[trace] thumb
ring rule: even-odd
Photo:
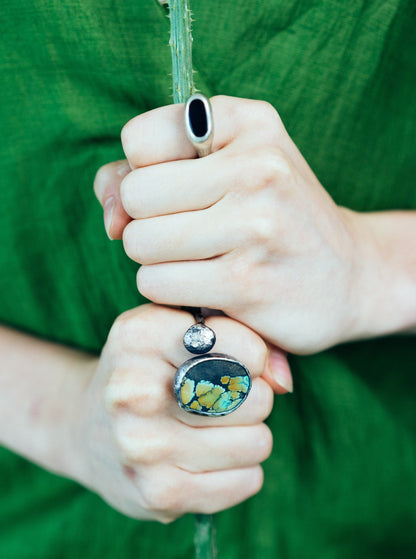
[[[131,219],[125,211],[121,203],[120,190],[120,186],[123,179],[131,170],[127,160],[122,160],[110,163],[103,166],[98,170],[94,180],[94,192],[104,211],[104,223],[107,234],[110,239],[121,239],[124,229]]]
[[[269,354],[265,369],[261,376],[265,380],[267,381],[276,394],[284,394],[289,392],[293,392],[293,380],[288,361],[286,352],[275,346],[269,345]]]

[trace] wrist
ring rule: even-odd
[[[352,328],[349,334],[348,340],[364,339],[398,333],[416,333],[416,221],[415,212],[387,212],[359,213],[342,209],[347,218],[354,241],[354,274],[352,303]]]
[[[28,335],[0,325],[0,356],[2,364],[0,371],[0,443],[18,454],[51,471],[79,481],[83,479],[84,461],[80,438],[86,388],[98,359],[86,353]]]
[[[62,436],[64,442],[59,457],[55,454],[57,473],[74,480],[85,486],[90,486],[91,483],[87,459],[88,451],[85,434],[85,421],[90,406],[88,389],[97,367],[98,359],[89,355],[80,355],[74,364],[67,378],[67,384],[68,392],[71,396],[70,401],[62,418]]]

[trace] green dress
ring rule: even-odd
[[[0,265],[0,321],[19,329],[78,348],[99,352],[112,323],[121,312],[144,301],[135,288],[136,265],[125,256],[120,242],[110,242],[104,233],[101,210],[92,193],[93,175],[102,164],[123,157],[119,136],[122,126],[134,115],[172,102],[167,11],[155,0],[3,0],[0,27],[0,212],[1,234]],[[413,0],[268,0],[258,1],[192,0],[194,19],[194,59],[197,87],[208,95],[221,94],[268,100],[278,109],[289,132],[322,183],[338,204],[357,210],[416,209],[416,8]],[[388,338],[339,346],[317,355],[291,359],[295,388],[294,395],[278,398],[269,423],[275,436],[275,450],[265,465],[265,484],[258,496],[217,516],[219,559],[251,558],[318,559],[413,557],[416,553],[415,339],[409,336]],[[168,526],[125,518],[92,493],[74,483],[48,473],[3,448],[0,453],[0,557],[9,559],[96,558],[192,558],[193,517],[188,515]]]

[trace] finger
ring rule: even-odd
[[[256,425],[261,423],[270,415],[273,405],[273,393],[268,383],[262,378],[254,378],[251,390],[245,402],[234,412],[228,415],[220,417],[207,417],[189,413],[180,408],[173,395],[173,382],[176,369],[166,364],[162,370],[149,363],[150,367],[146,371],[146,375],[141,374],[135,369],[120,370],[113,374],[105,389],[105,401],[106,407],[113,417],[119,418],[121,414],[129,414],[136,417],[152,419],[166,417],[173,418],[181,424],[194,427],[215,427]],[[133,433],[136,440],[138,433]]]
[[[213,349],[214,352],[228,355],[245,364],[250,372],[252,379],[252,388],[247,398],[235,412],[222,417],[207,417],[194,414],[185,411],[174,401],[170,411],[171,415],[175,417],[182,423],[194,426],[254,425],[262,422],[270,415],[273,405],[273,393],[269,385],[259,377],[265,369],[267,357],[267,347],[263,340],[255,333],[240,323],[223,316],[212,316],[207,319],[206,324],[216,332],[216,344]],[[181,348],[180,359],[175,362],[175,367],[193,356]],[[167,346],[170,356],[178,352],[178,347]]]
[[[270,429],[263,423],[252,426],[227,426],[195,428],[163,419],[158,420],[157,431],[154,430],[155,422],[152,418],[138,418],[122,411],[117,414],[114,423],[114,431],[125,463],[134,467],[140,465],[156,465],[163,462],[169,463],[186,471],[195,473],[253,466],[266,460],[271,453],[273,441]]]
[[[244,501],[259,492],[263,484],[263,470],[259,465],[245,468],[196,474],[191,474],[190,480],[188,477],[189,491],[189,498],[187,504],[188,512],[212,514],[231,507]]]
[[[183,435],[184,439],[181,445],[181,439],[177,439],[176,451],[173,457],[177,466],[186,471],[197,473],[254,466],[266,460],[271,453],[273,441],[270,429],[264,423],[255,426],[217,427],[194,429],[196,428],[187,428]]]
[[[291,372],[287,357],[287,353],[279,348],[275,347],[271,347],[270,353],[269,353],[266,367],[262,375],[262,378],[267,381],[275,393],[280,395],[293,392],[293,381]]]
[[[116,320],[111,328],[105,348],[106,352],[110,354],[112,362],[116,362],[118,367],[125,368],[131,368],[146,357],[154,358],[169,363],[181,360],[187,353],[183,345],[183,334],[195,321],[192,314],[183,310],[152,304],[146,304],[132,309],[121,314]]]
[[[195,321],[191,314],[181,310],[152,305],[146,305],[122,314],[113,325],[106,348],[110,359],[118,364],[118,369],[109,377],[106,396],[108,409],[126,407],[139,415],[149,416],[169,407],[169,414],[174,417],[191,416],[179,409],[173,396],[172,386],[175,372],[179,365],[193,356],[183,346],[183,336],[186,331]],[[214,347],[216,352],[229,354],[246,365],[254,379],[260,376],[265,369],[268,352],[265,342],[254,332],[242,324],[224,316],[210,316],[205,323],[216,332],[217,343]],[[254,386],[249,396],[251,402],[248,411],[253,407],[251,415],[261,422],[270,413],[272,402],[271,390],[265,382],[261,381],[262,387],[258,389]]]
[[[186,360],[192,356],[185,348],[183,344],[183,336],[188,328],[196,322],[191,313],[170,307],[150,304],[123,313],[114,324],[109,336],[118,353],[117,359],[123,358],[123,369],[134,369],[133,364],[146,357],[155,358],[165,362],[176,370]],[[254,378],[260,376],[264,370],[268,353],[267,346],[260,336],[246,326],[226,316],[209,316],[204,323],[216,332],[216,344],[214,348],[216,352],[227,353],[245,363]],[[149,377],[149,368],[145,368]]]
[[[173,377],[175,369],[169,364],[159,359],[144,357],[137,364],[133,363],[131,367],[117,369],[111,376],[107,383],[104,394],[106,408],[111,415],[117,416],[121,413],[127,412],[140,417],[154,417],[166,415],[173,404]]]
[[[248,236],[244,221],[244,216],[231,210],[227,212],[227,206],[221,202],[217,205],[202,211],[196,211],[133,221],[126,226],[123,235],[123,243],[126,254],[133,260],[143,265],[156,264],[166,262],[208,259],[228,253],[238,246],[243,246],[248,240]]]
[[[199,306],[216,309],[223,309],[228,308],[233,304],[241,304],[247,294],[241,292],[232,280],[238,270],[230,272],[220,257],[207,260],[163,263],[142,266],[137,272],[137,285],[140,293],[153,302],[163,305],[190,306],[195,307]],[[246,270],[242,269],[240,274],[244,274]]]
[[[177,469],[173,476],[171,469],[166,467],[142,469],[137,476],[137,484],[146,507],[153,511],[165,514],[182,514],[190,512],[210,514],[226,509],[243,501],[255,494],[261,489],[263,482],[263,471],[260,465],[252,467],[197,474],[193,474]]]
[[[123,180],[131,171],[129,163],[125,160],[110,163],[100,168],[95,176],[94,185],[94,191],[97,198],[104,210],[104,223],[107,234],[110,239],[121,239],[124,228],[131,220],[129,216],[123,207],[120,195],[120,186]]]
[[[121,199],[126,212],[135,219],[175,213],[207,208],[219,200],[235,179],[235,172],[236,164],[233,157],[224,157],[223,152],[218,152],[207,157],[195,160],[172,161],[167,163],[135,169],[125,177],[121,184]]]
[[[132,467],[145,466],[156,466],[157,464],[171,462],[174,449],[174,444],[175,440],[172,436],[174,425],[171,418],[162,415],[156,419],[154,416],[149,417],[143,416],[139,417],[126,410],[118,410],[113,419],[113,430],[119,449],[124,464]]]
[[[132,169],[170,161],[194,158],[198,155],[186,136],[184,121],[184,104],[176,104],[159,108],[140,115],[128,122],[123,129],[121,137],[124,151]],[[212,151],[215,152],[230,144],[236,138],[244,139],[248,137],[252,144],[256,143],[270,135],[266,123],[270,126],[273,119],[281,126],[277,113],[268,103],[223,96],[217,96],[210,99],[213,111],[214,133]],[[252,129],[256,129],[256,135],[252,134]]]
[[[213,111],[214,133],[212,149],[213,153],[233,143],[253,148],[257,145],[274,145],[284,150],[298,165],[304,176],[314,179],[313,173],[288,134],[275,108],[266,102],[226,96],[217,96],[210,99]],[[197,153],[186,137],[184,121],[184,104],[176,104],[159,108],[142,114],[129,121],[123,129],[121,137],[124,151],[132,169],[143,167],[165,162],[196,158]]]

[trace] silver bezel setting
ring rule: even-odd
[[[203,415],[213,417],[223,416],[233,412],[243,404],[249,394],[252,385],[250,373],[246,366],[236,359],[228,355],[219,353],[210,353],[198,356],[191,358],[183,363],[177,370],[174,380],[173,387],[175,397],[180,407],[189,413],[193,413],[199,415]],[[181,387],[183,379],[192,368],[203,362],[208,362],[210,361],[225,361],[237,365],[243,369],[245,374],[249,378],[249,383],[247,391],[241,402],[230,410],[224,412],[208,411],[196,410],[190,409],[187,405],[182,403],[181,396]]]

